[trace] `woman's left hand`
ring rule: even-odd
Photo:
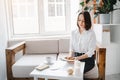
[[[68,63],[72,63],[73,65],[75,57],[64,57],[66,58]]]

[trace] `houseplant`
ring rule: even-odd
[[[118,0],[96,0],[98,1],[94,0],[82,0],[84,1],[80,2],[80,6],[81,5],[83,10],[91,11],[94,10],[94,17],[95,19],[98,15],[102,14],[103,16],[104,14],[111,15],[110,14],[110,12],[114,12],[112,11],[116,10],[120,9],[120,8],[114,8],[114,6],[118,6],[116,4]],[[111,19],[107,19],[107,20],[104,21],[107,21]],[[104,18],[105,20],[106,15],[104,17]],[[110,18],[109,16],[108,18]],[[103,21],[103,20],[102,19],[102,21]],[[120,0],[119,0],[119,1],[120,1]]]

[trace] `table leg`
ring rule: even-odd
[[[34,80],[38,80],[39,79],[35,76],[34,75]]]
[[[45,80],[48,80],[47,76],[46,78],[45,76]]]

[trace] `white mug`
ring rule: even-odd
[[[51,62],[51,57],[46,57],[46,61],[49,65]]]

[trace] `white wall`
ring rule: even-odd
[[[7,33],[6,35],[7,31],[6,32],[7,29],[6,28],[7,24],[6,26],[6,21],[5,8],[5,4],[4,6],[5,2],[4,1],[6,0],[0,0],[0,80],[6,80],[6,64],[5,53],[5,49],[7,45]]]
[[[115,25],[111,24],[113,25],[109,24],[96,24],[95,23],[94,28],[96,35],[97,42],[98,40],[100,44],[101,42],[105,48],[106,46],[106,75],[116,74],[120,73],[120,61],[119,63],[120,59],[120,35],[119,37],[120,31],[120,25],[113,24]],[[102,32],[103,29],[108,29],[111,31],[109,32]]]
[[[120,61],[119,63],[120,59],[120,34],[119,36],[120,32],[120,25],[114,25],[110,27],[110,39],[111,37],[110,43],[112,44],[109,44],[107,48],[108,48],[107,55],[108,53],[107,62],[108,66],[107,64],[108,71],[107,72],[109,75],[111,73],[112,74],[116,73],[120,73]]]
[[[106,55],[107,55],[106,58],[106,73],[107,75],[120,73],[120,61],[119,63],[120,59],[120,35],[119,37],[120,31],[120,25],[110,25],[110,41],[109,39],[110,43],[107,43],[109,44],[105,47],[107,48]],[[108,41],[107,38],[106,40]]]
[[[71,30],[72,30],[76,28],[77,28],[77,17],[80,12],[77,11],[80,9],[79,2],[79,0],[71,0]]]

